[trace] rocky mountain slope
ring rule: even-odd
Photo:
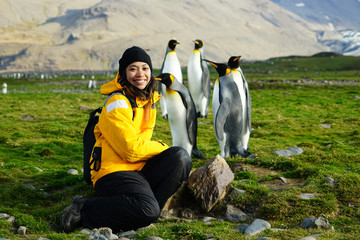
[[[349,0],[345,1],[341,0],[327,0],[323,1],[303,0],[294,1],[282,0],[271,0],[271,1],[284,8],[296,14],[311,24],[313,23],[318,27],[311,27],[317,34],[318,42],[328,47],[330,51],[351,55],[360,56],[360,0]]]
[[[310,21],[300,14],[281,5],[279,0],[203,0],[195,1],[179,0],[175,1],[157,0],[138,1],[134,0],[52,0],[1,0],[0,5],[0,72],[19,71],[74,70],[106,70],[117,69],[119,57],[126,48],[136,45],[148,49],[153,61],[154,68],[160,68],[168,40],[175,38],[181,43],[176,48],[181,65],[186,66],[193,47],[193,40],[202,39],[205,43],[206,58],[224,63],[231,55],[241,55],[244,60],[258,60],[287,55],[307,55],[331,49],[331,43],[320,41],[330,34],[336,39],[340,38],[339,33],[330,31],[328,23],[317,21]],[[360,3],[354,7],[360,8]]]
[[[360,16],[359,12],[360,8],[360,0],[324,0],[320,1],[308,0],[298,0],[294,1],[284,0],[271,0],[271,1],[284,8],[298,15],[303,19],[311,23],[320,24],[321,28],[317,30],[323,31],[326,30],[337,30],[352,29],[356,31],[360,31]],[[324,26],[328,26],[328,29],[324,28]]]

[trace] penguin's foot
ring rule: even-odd
[[[255,156],[251,154],[248,150],[244,150],[243,152],[239,154],[240,153],[234,153],[229,156],[233,157],[240,157],[254,159],[255,157]]]
[[[205,159],[205,157],[198,148],[192,150],[192,155],[199,159]]]
[[[196,117],[199,118],[207,118],[207,114],[203,115],[203,113],[202,115],[200,111],[196,113]]]
[[[245,158],[249,156],[250,155],[252,154],[247,150],[245,150],[243,154],[240,155]]]
[[[250,149],[248,148],[249,149],[245,151],[243,156],[242,157],[250,159],[255,159],[255,156],[251,154],[248,150]]]

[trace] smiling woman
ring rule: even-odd
[[[81,196],[76,196],[68,207],[63,210],[60,224],[64,232],[72,232],[76,227],[83,226],[89,228],[109,227],[115,232],[122,230],[128,230],[146,226],[157,220],[168,198],[175,193],[188,176],[192,167],[191,159],[186,150],[180,147],[169,147],[160,141],[151,140],[155,124],[156,114],[155,103],[160,99],[160,95],[156,92],[156,81],[152,73],[152,65],[150,57],[143,49],[134,46],[126,50],[119,61],[119,71],[115,79],[101,87],[101,93],[109,96],[99,118],[99,121],[94,130],[96,141],[90,158],[91,170],[91,178],[97,197],[88,200]]]

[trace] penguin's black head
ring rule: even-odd
[[[193,41],[195,44],[195,49],[199,49],[203,47],[203,45],[204,45],[202,40],[198,39],[197,39]]]
[[[168,42],[168,46],[171,50],[175,50],[176,45],[179,44],[180,44],[177,40],[173,39],[172,39]]]
[[[172,74],[168,73],[163,73],[159,75],[154,79],[158,81],[159,81],[164,84],[165,84],[167,88],[171,88],[170,87],[172,84],[175,78]]]
[[[241,56],[234,56],[230,57],[228,61],[228,65],[231,69],[235,69],[239,67],[240,65],[240,60]]]
[[[220,63],[216,63],[205,59],[204,60],[210,64],[214,67],[215,67],[216,71],[218,72],[219,76],[220,77],[224,76],[230,73],[231,71],[229,67],[228,66],[228,65]]]

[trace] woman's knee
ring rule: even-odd
[[[151,199],[151,200],[142,201],[137,204],[137,215],[140,221],[140,218],[144,223],[145,224],[149,224],[157,220],[160,216],[161,210],[158,203],[155,199]]]
[[[177,162],[177,164],[181,165],[184,168],[190,171],[192,167],[192,163],[191,158],[188,153],[184,148],[177,146],[173,146],[175,147],[171,147],[172,153],[172,159]]]

